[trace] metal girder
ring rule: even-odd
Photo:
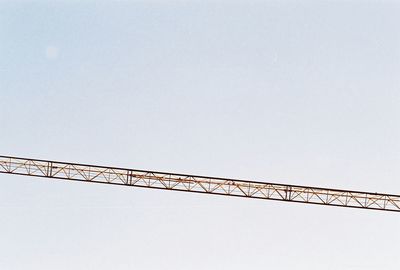
[[[395,195],[313,187],[281,184],[211,177],[130,169],[82,164],[6,156],[0,156],[0,173],[40,177],[96,183],[132,186],[138,187],[222,195],[251,198],[333,206],[378,210],[400,212],[400,195]]]

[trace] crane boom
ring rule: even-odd
[[[0,156],[0,173],[57,179],[128,186],[201,193],[261,199],[312,204],[378,210],[400,212],[400,195],[395,195],[345,190],[282,184],[223,178],[141,170],[92,165],[45,160],[5,156]]]

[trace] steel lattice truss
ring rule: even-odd
[[[400,212],[400,196],[394,195],[313,187],[279,184],[220,178],[170,173],[129,169],[70,163],[5,156],[0,156],[0,173],[40,177],[87,182],[130,186],[159,189],[201,193],[282,201],[315,204],[333,206],[347,207]]]

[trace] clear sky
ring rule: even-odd
[[[0,154],[157,170],[400,194],[400,3],[396,1],[159,1],[0,1],[0,105],[1,127]],[[145,269],[282,269],[399,270],[400,215],[389,213],[242,199],[46,180],[0,175],[0,269],[66,270]]]

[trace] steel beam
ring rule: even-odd
[[[121,168],[73,163],[25,158],[6,156],[0,156],[0,173],[76,181],[130,186],[146,188],[181,191],[240,197],[322,205],[376,210],[400,212],[400,195],[395,195],[345,190],[282,184],[232,179],[151,171]]]

